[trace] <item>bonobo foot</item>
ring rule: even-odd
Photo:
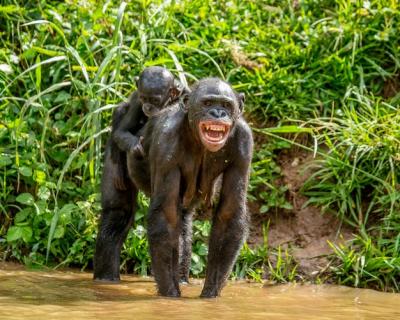
[[[109,279],[103,278],[105,279],[99,278],[95,278],[93,279],[95,283],[104,284],[119,284],[121,282],[119,278],[117,279],[118,278]]]
[[[208,287],[204,287],[201,293],[200,297],[203,298],[216,298],[219,294],[216,286],[206,286]]]
[[[178,282],[181,284],[185,285],[189,284],[189,279],[185,277],[181,277],[180,281]]]
[[[181,295],[181,293],[179,289],[177,289],[174,287],[175,288],[170,288],[167,290],[163,290],[159,289],[158,292],[158,293],[160,296],[171,297],[180,297]]]

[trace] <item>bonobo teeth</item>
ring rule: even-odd
[[[230,130],[230,124],[217,121],[205,121],[200,123],[199,128],[201,137],[206,144],[212,144],[212,145],[224,143],[224,141],[226,141],[228,134]]]
[[[207,131],[212,130],[210,131],[214,131],[225,132],[226,131],[226,127],[225,126],[215,125],[207,125],[205,126]]]

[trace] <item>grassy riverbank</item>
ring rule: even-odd
[[[396,1],[307,0],[299,1],[132,1],[34,1],[28,2],[5,0],[0,7],[0,259],[12,259],[28,264],[74,265],[84,268],[91,265],[99,211],[99,187],[104,143],[108,135],[112,108],[135,90],[133,78],[147,65],[164,65],[190,84],[197,79],[212,75],[226,79],[238,90],[246,93],[246,116],[254,129],[256,142],[249,196],[254,225],[265,230],[253,233],[263,239],[243,248],[233,276],[260,279],[264,276],[276,281],[290,281],[305,277],[297,269],[299,264],[293,252],[300,243],[270,243],[269,234],[275,224],[267,224],[275,216],[285,219],[309,206],[325,213],[325,217],[336,216],[342,229],[349,229],[355,241],[332,244],[333,252],[327,264],[312,277],[318,281],[331,281],[347,285],[399,291],[400,271],[400,195],[398,166],[400,159],[400,115],[398,108],[400,97],[400,7]],[[135,226],[124,245],[122,266],[125,271],[148,274],[149,259],[144,222],[148,200],[141,196]],[[200,277],[204,272],[207,250],[206,241],[210,227],[209,223],[200,220],[195,223],[192,274]],[[298,154],[306,151],[308,178],[295,193],[288,183],[282,157],[289,153],[291,166],[296,167]],[[296,200],[300,195],[302,200],[300,208]]]

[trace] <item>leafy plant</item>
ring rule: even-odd
[[[320,205],[357,229],[362,240],[371,239],[371,246],[385,253],[385,262],[393,266],[385,279],[380,276],[382,269],[370,267],[362,277],[363,284],[383,289],[396,287],[390,279],[398,266],[399,190],[397,163],[399,159],[399,93],[400,39],[398,35],[400,16],[399,3],[389,0],[354,1],[350,0],[284,2],[275,0],[261,1],[107,1],[103,3],[92,0],[82,2],[45,0],[21,4],[17,1],[5,0],[0,6],[0,203],[0,257],[32,264],[77,265],[83,268],[91,265],[99,211],[98,188],[102,170],[103,148],[113,108],[135,89],[133,78],[147,65],[161,65],[171,69],[185,84],[207,76],[218,76],[232,83],[236,90],[246,92],[246,116],[254,126],[274,139],[258,140],[251,173],[249,199],[259,203],[264,215],[271,211],[291,208],[276,160],[280,151],[298,143],[290,140],[286,133],[311,132],[316,140],[311,148],[319,157],[314,175],[303,190],[310,198],[309,204]],[[235,277],[249,276],[259,280],[268,267],[270,276],[279,281],[293,280],[295,270],[289,251],[278,248],[269,250],[270,261],[275,254],[277,264],[266,264],[266,250],[245,245],[235,268]],[[150,273],[145,230],[146,199],[140,198],[140,209],[122,252],[123,270],[145,274]],[[192,275],[203,275],[207,256],[206,243],[210,225],[205,222],[195,222]],[[358,240],[348,249],[360,256],[367,246]],[[366,265],[380,254],[365,255]],[[353,268],[340,270],[354,276]]]

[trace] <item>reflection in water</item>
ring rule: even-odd
[[[91,279],[92,275],[88,273],[58,272],[38,272],[19,270],[0,270],[0,319],[97,319],[194,319],[264,319],[400,319],[400,295],[345,287],[321,285],[281,285],[265,287],[259,284],[239,283],[230,282],[223,292],[223,297],[210,300],[199,299],[202,282],[194,280],[192,285],[182,286],[182,298],[172,299],[157,297],[153,280],[126,276],[120,284],[96,284]]]

